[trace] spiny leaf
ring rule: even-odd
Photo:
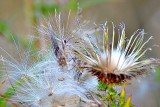
[[[126,95],[125,88],[123,88],[120,94],[121,99],[122,98],[125,98]]]
[[[131,96],[129,96],[126,101],[123,107],[131,107]]]
[[[125,102],[125,99],[126,95],[125,88],[123,88],[120,94],[120,98],[118,106],[119,105],[120,107],[124,107],[123,106]]]

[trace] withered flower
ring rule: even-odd
[[[91,35],[91,37],[88,37],[88,45],[83,45],[82,43],[79,47],[83,49],[83,51],[79,51],[78,49],[73,48],[74,52],[85,62],[87,63],[85,67],[86,68],[91,72],[98,77],[100,81],[107,83],[121,83],[131,79],[132,77],[136,77],[136,76],[145,74],[151,71],[152,71],[151,68],[158,64],[159,60],[151,58],[150,59],[146,58],[144,58],[145,53],[149,50],[151,50],[151,48],[144,48],[147,43],[153,38],[151,37],[146,41],[144,41],[144,34],[145,34],[143,29],[139,29],[129,38],[131,39],[126,39],[125,30],[125,26],[124,24],[120,24],[120,29],[118,29],[118,33],[115,33],[115,27],[113,23],[112,24],[113,28],[113,32],[111,33],[108,32],[108,25],[106,22],[101,28],[102,33],[98,33],[98,35]],[[118,41],[116,44],[115,35],[118,34]],[[96,40],[94,39],[96,36]]]

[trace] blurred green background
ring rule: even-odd
[[[146,33],[146,39],[152,36],[156,39],[151,41],[148,45],[148,47],[152,47],[152,45],[160,45],[159,41],[160,39],[160,0],[5,0],[0,0],[0,47],[4,48],[8,52],[14,57],[18,58],[17,53],[13,44],[13,37],[17,43],[18,40],[20,44],[24,49],[28,46],[28,39],[30,35],[37,35],[34,27],[38,26],[42,18],[46,17],[50,14],[54,13],[56,8],[57,11],[64,12],[70,9],[75,12],[77,8],[77,1],[78,1],[80,6],[83,10],[82,14],[85,19],[88,19],[98,24],[107,21],[113,21],[117,27],[120,22],[124,22],[126,25],[126,32],[128,37],[132,35],[134,31],[140,28],[144,28]],[[133,85],[127,87],[129,94],[132,94],[133,98],[133,103],[138,107],[160,107],[160,74],[158,69],[154,75],[141,80],[139,83],[138,80],[133,81]],[[151,56],[155,58],[160,58],[160,47],[153,47],[152,52],[148,52],[147,55],[148,57]],[[38,41],[35,41],[34,46],[38,47],[39,43]],[[0,51],[0,54],[4,55],[5,54]]]

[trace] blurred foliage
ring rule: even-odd
[[[29,47],[28,46],[28,39],[23,37],[24,36],[18,36],[11,31],[8,25],[5,21],[0,20],[0,34],[2,34],[5,38],[11,42],[14,42],[18,44],[20,43],[21,46],[25,48]]]
[[[80,3],[80,7],[82,8],[86,8],[90,6],[97,5],[97,4],[111,1],[113,0],[82,0]]]
[[[88,7],[93,5],[97,5],[98,3],[102,3],[110,0],[68,0],[68,1],[65,5],[61,5],[57,3],[49,3],[51,4],[45,3],[45,2],[41,0],[31,1],[28,0],[27,2],[34,2],[32,3],[27,3],[34,9],[30,9],[29,12],[30,13],[34,13],[31,15],[34,15],[28,18],[32,18],[31,21],[35,23],[31,23],[35,25],[39,20],[41,18],[45,16],[47,16],[54,13],[55,11],[60,12],[68,10],[77,11],[78,6],[79,6],[84,9]],[[7,22],[3,20],[0,19],[0,33],[8,40],[12,42],[17,42],[15,43],[19,42],[22,47],[27,48],[28,46],[28,40],[26,36],[19,36],[11,31],[9,26]],[[33,4],[33,7],[30,5]]]
[[[33,17],[33,21],[35,22],[39,21],[37,20],[43,16],[47,16],[54,13],[56,9],[57,12],[61,12],[69,10],[76,11],[77,11],[78,7],[79,5],[80,7],[80,8],[84,9],[91,6],[96,5],[100,3],[102,3],[110,0],[68,0],[68,2],[64,5],[59,5],[58,3],[56,4],[57,3],[52,3],[48,4],[41,0],[36,1],[38,2],[34,2]]]
[[[156,78],[159,83],[160,79],[160,67],[155,71],[158,71],[154,74],[156,74]]]

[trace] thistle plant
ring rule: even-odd
[[[34,57],[39,58],[38,62],[30,63],[29,57],[32,56],[30,48],[26,52],[24,60],[20,63],[10,55],[3,49],[1,48],[11,59],[11,60],[1,57],[2,62],[5,67],[4,72],[7,74],[3,76],[6,77],[10,83],[12,92],[11,92],[10,96],[2,95],[1,96],[4,100],[8,100],[15,103],[28,107],[59,107],[64,106],[68,107],[91,106],[121,107],[129,107],[133,106],[131,103],[131,96],[126,99],[125,90],[124,88],[120,94],[114,88],[114,86],[119,85],[125,84],[131,79],[138,76],[150,73],[155,66],[159,64],[159,60],[151,58],[149,60],[148,58],[144,59],[145,53],[151,48],[144,48],[147,43],[153,38],[151,37],[146,41],[144,41],[144,30],[142,29],[137,30],[130,38],[131,39],[126,39],[125,30],[125,25],[122,23],[119,30],[118,35],[115,32],[115,27],[112,22],[113,29],[111,34],[109,32],[107,23],[99,25],[92,27],[89,21],[83,21],[81,16],[81,12],[79,10],[77,14],[74,18],[70,11],[68,14],[66,19],[62,14],[55,12],[55,15],[46,20],[39,26],[38,30],[40,34],[45,38],[48,46],[45,51],[36,53],[34,53]],[[114,39],[118,37],[118,42]]]
[[[80,51],[76,49],[73,49],[76,54],[84,61],[88,64],[84,67],[86,68],[91,72],[98,77],[100,81],[108,83],[121,83],[134,77],[145,74],[152,71],[153,70],[149,70],[154,67],[154,65],[158,64],[159,60],[151,58],[149,59],[141,59],[143,58],[145,53],[149,50],[151,50],[151,48],[144,49],[144,46],[153,38],[151,37],[146,41],[144,43],[144,34],[145,34],[143,29],[139,29],[132,35],[130,39],[127,39],[125,33],[125,27],[124,23],[120,24],[120,29],[118,29],[118,39],[119,37],[118,42],[115,46],[115,28],[113,24],[113,30],[112,35],[113,36],[109,35],[107,22],[99,29],[102,30],[102,35],[96,35],[97,37],[96,41],[91,40],[93,36],[92,34],[88,40],[89,41],[88,45],[84,45],[82,44],[80,48],[84,51]]]

